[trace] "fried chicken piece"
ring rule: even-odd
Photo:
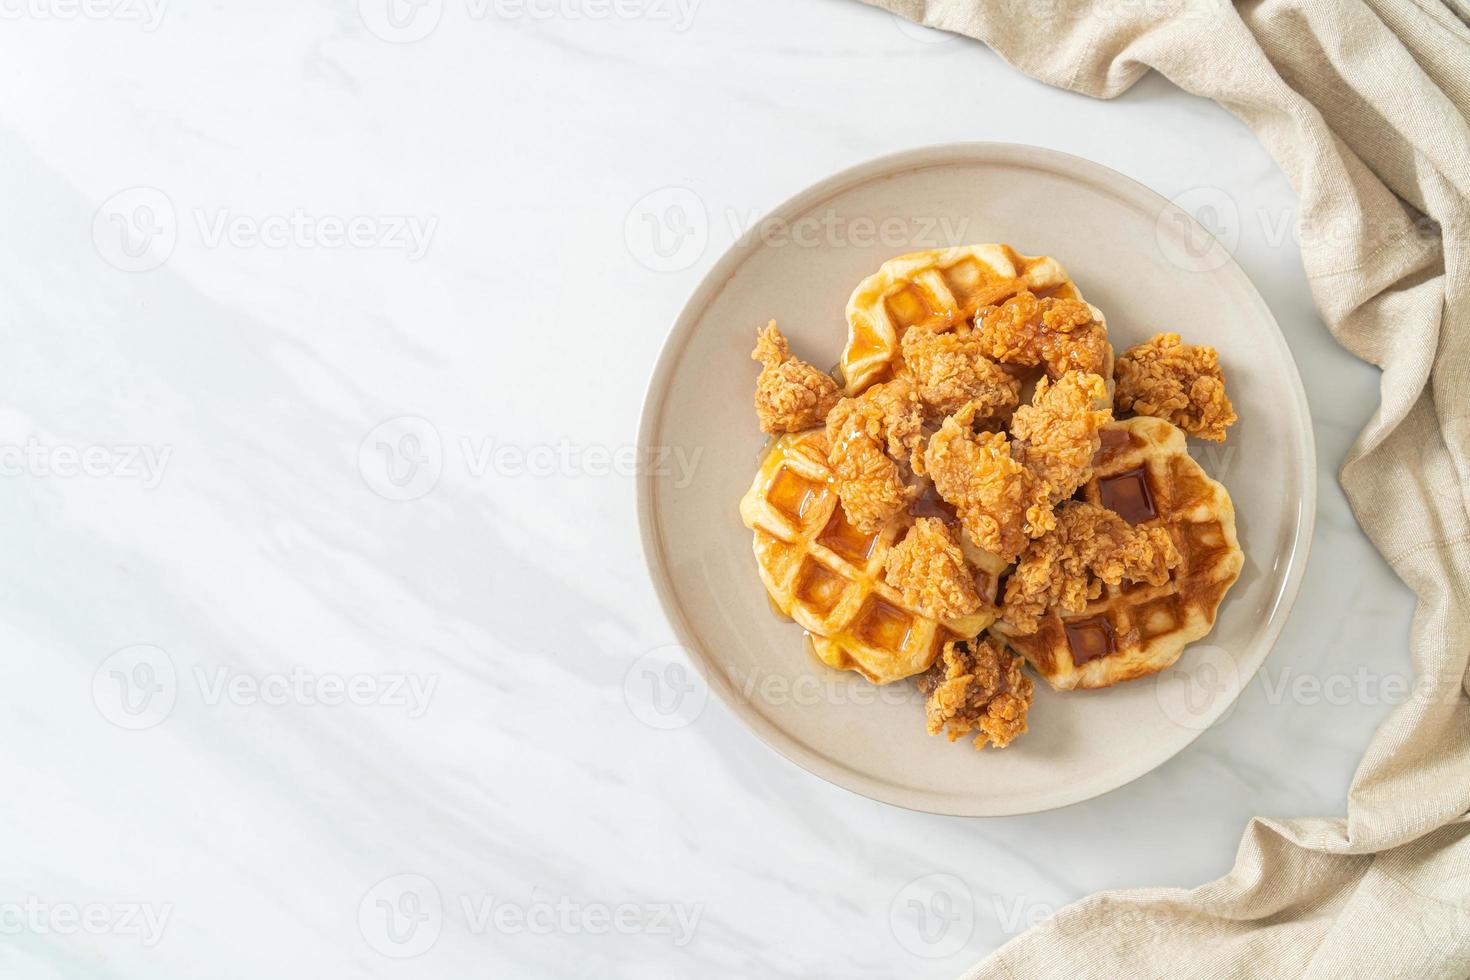
[[[908,531],[903,539],[890,550],[885,560],[885,581],[902,594],[904,601],[934,619],[953,619],[975,613],[983,603],[977,590],[974,570],[969,567],[957,539],[957,533],[937,518],[920,518]]]
[[[1115,512],[1095,504],[1079,502],[1058,509],[1056,528],[1030,544],[1007,581],[1002,618],[1021,634],[1036,633],[1039,617],[1050,608],[1073,614],[1085,611],[1087,602],[1099,598],[1103,584],[1116,585],[1125,580],[1163,585],[1182,558],[1166,529],[1161,526],[1130,525]]]
[[[759,336],[751,358],[763,364],[756,386],[755,405],[760,427],[766,433],[794,432],[819,425],[841,396],[834,378],[790,354],[788,343],[772,320]]]
[[[1099,429],[1112,420],[1105,381],[1100,375],[1071,371],[1053,382],[1045,377],[1039,380],[1030,405],[1017,409],[1011,421],[1014,455],[1047,489],[1048,499],[1054,504],[1071,497],[1091,476],[1091,461],[1100,447]]]
[[[1073,299],[1039,298],[1029,291],[1024,290],[977,318],[977,326],[988,355],[996,361],[1027,366],[1043,365],[1053,379],[1073,369],[1096,374],[1104,373],[1109,350],[1106,327],[1095,319],[1089,304]]]
[[[972,403],[946,420],[930,440],[925,455],[925,466],[940,496],[951,504],[975,544],[1007,561],[1014,561],[1029,539],[1052,528],[1053,519],[1046,489],[1013,455],[1005,432],[975,434],[971,427],[978,410]]]
[[[941,415],[952,414],[971,402],[977,402],[979,418],[1005,418],[1019,403],[1020,381],[987,357],[986,350],[978,333],[971,332],[962,336],[952,332],[941,333],[920,324],[906,331],[902,341],[903,360],[914,377],[919,396],[930,409]]]
[[[927,728],[931,735],[946,729],[951,742],[973,731],[978,732],[974,740],[975,749],[984,749],[988,743],[1002,749],[1027,730],[1027,715],[1034,691],[1032,680],[1023,673],[1021,659],[988,639],[946,643],[941,656],[916,682],[926,697]]]
[[[911,381],[901,378],[869,387],[856,399],[859,409],[869,417],[877,420],[882,432],[884,448],[895,461],[908,464],[914,472],[923,474],[922,455],[925,442],[923,406],[916,388]]]
[[[1118,361],[1115,369],[1117,409],[1168,420],[1189,434],[1215,441],[1224,441],[1227,427],[1238,419],[1227,396],[1217,351],[1209,346],[1182,344],[1178,334],[1160,332],[1146,342],[1129,349]]]
[[[910,504],[918,491],[906,483],[898,464],[887,452],[885,419],[877,399],[843,398],[833,407],[826,420],[829,449],[828,461],[833,471],[833,485],[849,522],[862,533],[873,533]]]

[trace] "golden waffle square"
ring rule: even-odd
[[[1174,664],[1188,644],[1211,631],[1221,600],[1239,576],[1244,558],[1237,538],[1233,506],[1224,486],[1210,478],[1188,454],[1185,434],[1168,422],[1146,416],[1111,424],[1102,432],[1103,444],[1094,461],[1094,475],[1077,496],[1110,509],[1132,524],[1156,522],[1166,528],[1183,558],[1163,586],[1129,582],[1109,586],[1079,614],[1062,615],[1053,609],[1042,615],[1037,633],[1021,635],[1003,621],[995,622],[990,632],[1023,656],[1056,689],[1098,688],[1156,673]]]
[[[981,244],[907,254],[885,262],[878,272],[861,282],[852,295],[847,308],[849,335],[840,363],[846,394],[855,396],[873,384],[890,379],[901,365],[901,337],[909,327],[937,319],[948,320],[956,333],[967,334],[977,311],[1000,303],[1026,289],[1039,296],[1082,300],[1080,293],[1058,261],[1046,256],[1024,256],[1004,244]],[[1094,317],[1103,322],[1103,314],[1093,307]]]
[[[847,521],[832,485],[825,431],[816,429],[781,437],[773,443],[740,507],[741,519],[754,533],[754,550],[760,575],[775,606],[810,632],[815,654],[831,667],[856,671],[874,683],[885,684],[924,672],[949,640],[974,638],[994,621],[997,580],[1005,565],[998,558],[980,553],[970,557],[981,569],[979,591],[987,603],[974,615],[938,621],[904,602],[901,595],[884,581],[884,562],[889,551],[919,516],[926,516],[924,499],[871,535],[857,531]]]

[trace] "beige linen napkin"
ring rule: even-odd
[[[1230,875],[1194,890],[1156,888],[1100,893],[1067,908],[972,969],[966,979],[1001,977],[1344,978],[1470,977],[1470,704],[1466,698],[1470,635],[1470,161],[1470,7],[1465,0],[1266,0],[1233,6],[1217,0],[864,0],[931,26],[979,38],[1020,69],[1045,82],[1097,97],[1116,97],[1152,67],[1189,92],[1214,99],[1251,126],[1302,197],[1302,255],[1320,313],[1341,344],[1382,369],[1381,407],[1345,461],[1340,478],[1363,530],[1419,599],[1410,638],[1419,694],[1395,710],[1370,742],[1351,787],[1346,818],[1258,819],[1249,824]]]

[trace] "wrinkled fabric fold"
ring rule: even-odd
[[[966,974],[966,980],[1000,977],[1409,978],[1470,976],[1470,617],[1470,139],[1470,11],[1464,0],[1265,0],[1232,6],[1216,0],[1050,0],[992,3],[975,0],[864,0],[922,23],[982,40],[1013,66],[1040,80],[1097,98],[1117,97],[1151,69],[1193,94],[1215,100],[1251,127],[1300,195],[1302,256],[1322,319],[1345,349],[1382,369],[1381,406],[1344,461],[1339,477],[1361,528],[1418,598],[1408,643],[1420,693],[1393,711],[1365,749],[1342,817],[1251,821],[1230,875],[1195,889],[1136,889],[1092,895],[1012,941]]]

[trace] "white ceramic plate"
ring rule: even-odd
[[[868,797],[915,809],[958,815],[1005,815],[1056,808],[1112,790],[1160,765],[1224,715],[1270,651],[1295,598],[1307,557],[1315,506],[1315,453],[1304,391],[1287,346],[1263,299],[1229,255],[1194,219],[1153,192],[1112,170],[1059,152],[1015,144],[940,145],[880,159],[836,175],[776,208],[760,234],[737,244],[718,262],[693,295],[666,342],[648,391],[639,438],[644,451],[670,446],[699,461],[690,480],[649,471],[639,478],[638,502],[643,542],[653,581],[681,643],[715,694],[769,745],[812,773]],[[1193,455],[1233,496],[1246,563],[1240,580],[1225,599],[1213,634],[1192,646],[1170,672],[1103,691],[1058,694],[1039,680],[1028,733],[1004,751],[981,751],[926,734],[921,700],[908,682],[876,689],[855,675],[829,670],[808,653],[801,628],[774,615],[756,571],[751,538],[736,509],[754,474],[763,441],[751,405],[757,366],[749,357],[757,327],[774,316],[800,356],[825,368],[836,363],[846,339],[845,304],[855,286],[887,259],[904,252],[974,242],[1005,242],[1025,254],[1050,254],[1065,266],[1087,299],[1105,312],[1118,351],[1165,329],[1219,349],[1239,419],[1225,444],[1192,443]]]

